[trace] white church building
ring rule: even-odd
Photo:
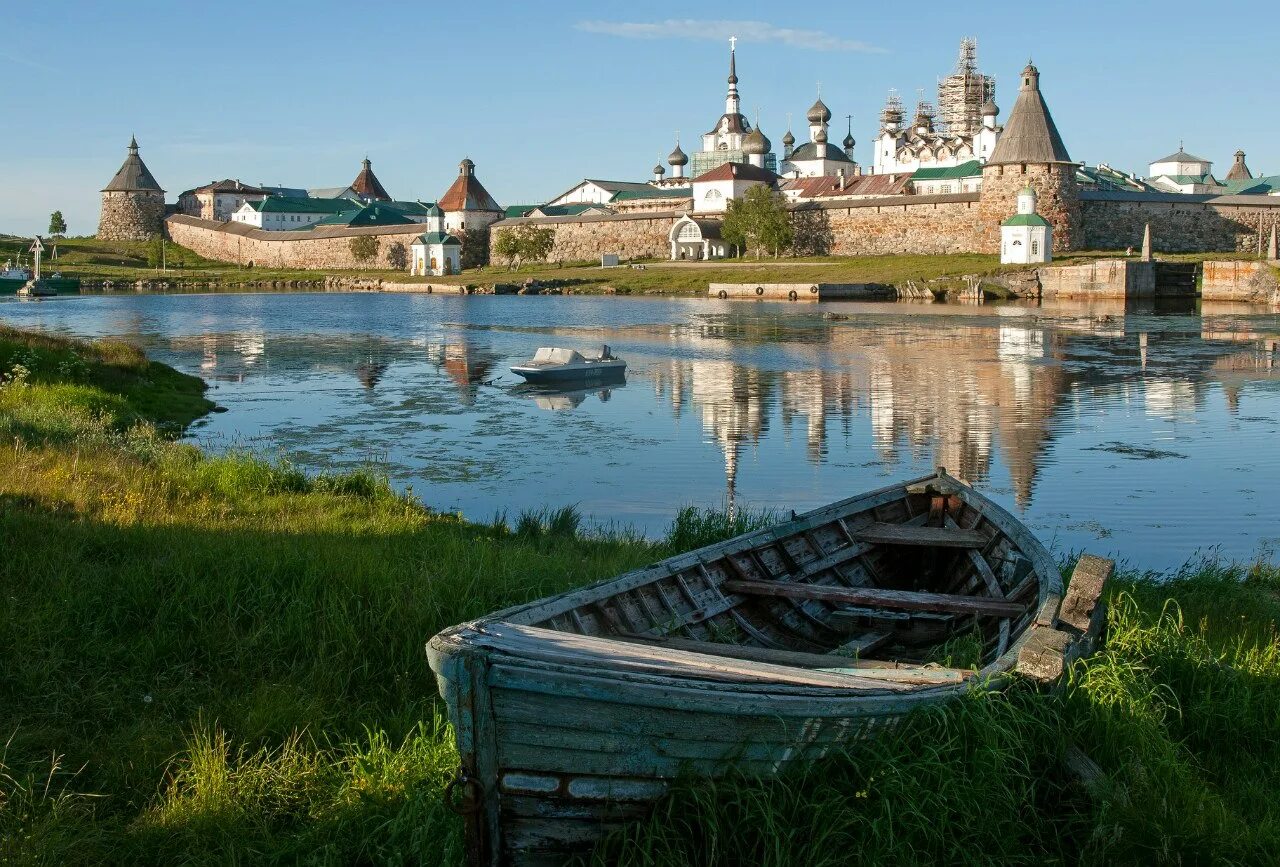
[[[1004,221],[1001,225],[1001,264],[1039,264],[1052,262],[1052,229],[1048,221],[1036,212],[1036,192],[1028,185],[1017,195],[1017,213]]]

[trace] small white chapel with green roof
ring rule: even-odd
[[[1036,192],[1028,185],[1017,194],[1017,213],[1001,223],[1001,264],[1033,264],[1052,262],[1052,228],[1048,221],[1036,212]]]

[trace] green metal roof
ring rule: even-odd
[[[442,216],[442,212],[435,202],[407,201],[392,201],[379,203],[387,207],[393,208],[409,215],[417,216],[438,217]]]
[[[331,226],[360,227],[364,226],[403,225],[414,223],[403,212],[382,202],[377,202],[359,208],[346,210],[312,223],[312,227]]]
[[[576,216],[593,209],[608,213],[609,209],[604,205],[589,203],[575,203],[563,205],[543,205],[530,209],[539,211],[545,216]]]
[[[420,243],[424,245],[428,245],[439,244],[453,246],[461,246],[461,241],[456,237],[447,233],[435,232],[421,234],[414,242],[415,246]]]
[[[692,196],[692,188],[688,186],[676,187],[651,187],[647,189],[627,189],[619,191],[612,197],[610,201],[619,201],[664,198],[683,198]]]
[[[1243,179],[1223,182],[1223,185],[1228,193],[1233,195],[1248,194],[1266,195],[1280,189],[1280,176],[1265,176],[1249,179]]]
[[[1050,225],[1044,218],[1037,214],[1016,214],[1001,223],[1002,226],[1048,226]]]
[[[534,204],[527,204],[523,205],[513,205],[507,206],[504,210],[504,217],[508,219],[515,218],[520,218],[525,216],[529,212],[541,206]]]
[[[263,213],[295,213],[318,214],[335,214],[352,208],[352,202],[344,199],[318,199],[294,197],[270,196],[262,200],[248,203],[254,210]]]
[[[1210,174],[1205,174],[1201,175],[1163,175],[1157,177],[1163,177],[1179,185],[1197,184],[1201,185],[1220,186],[1219,182]]]
[[[944,180],[980,177],[982,172],[981,162],[975,159],[955,166],[935,168],[925,168],[917,169],[912,175],[912,181],[927,180]]]

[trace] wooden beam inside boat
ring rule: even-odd
[[[809,599],[858,605],[867,605],[906,610],[975,614],[984,616],[1013,617],[1025,612],[1025,604],[990,598],[861,587],[839,587],[775,581],[750,581],[732,580],[722,583],[723,589],[734,593]]]
[[[857,541],[894,545],[966,548],[982,548],[989,539],[979,531],[967,529],[940,527],[914,526],[899,524],[877,522],[864,527],[853,529],[852,534]]]
[[[742,660],[823,670],[830,669],[856,669],[859,675],[906,683],[957,683],[974,674],[972,670],[929,666],[880,660],[866,660],[831,654],[821,654],[658,636],[631,634],[619,637],[623,640],[656,645],[673,649]]]

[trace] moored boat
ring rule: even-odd
[[[609,346],[604,345],[596,357],[587,357],[574,350],[551,347],[540,347],[531,360],[510,367],[511,371],[522,377],[529,383],[544,384],[558,384],[576,382],[594,382],[620,379],[625,375],[626,362],[613,356]]]
[[[720,776],[732,769],[768,777],[794,762],[815,760],[854,738],[874,735],[914,708],[949,700],[972,688],[998,689],[1018,670],[1045,681],[1059,675],[1072,658],[1090,650],[1101,626],[1100,594],[1111,569],[1108,561],[1083,557],[1064,600],[1058,567],[1038,540],[1009,512],[941,469],[936,474],[859,495],[770,527],[675,557],[602,583],[503,611],[447,630],[432,638],[427,651],[454,726],[462,765],[450,795],[466,819],[471,863],[486,865],[556,863],[620,822],[639,818],[679,773]],[[942,642],[966,633],[980,649],[970,669],[930,663]]]

